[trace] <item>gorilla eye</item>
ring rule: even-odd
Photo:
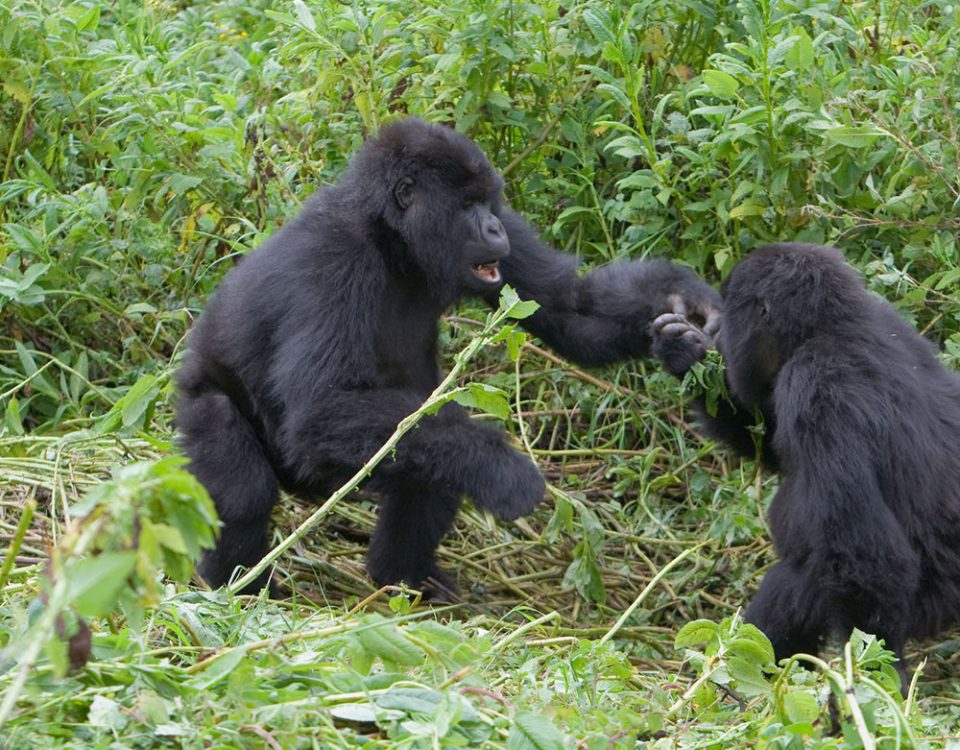
[[[394,196],[398,205],[402,210],[406,210],[412,202],[412,193],[413,179],[406,177],[399,180],[394,189]]]
[[[770,314],[769,306],[766,300],[759,300],[760,314],[763,319],[768,319]]]

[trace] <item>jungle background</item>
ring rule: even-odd
[[[587,373],[528,340],[520,347],[488,342],[462,368],[456,384],[536,458],[552,489],[538,511],[515,523],[497,523],[467,507],[441,550],[441,564],[456,574],[464,601],[433,609],[397,590],[376,591],[363,572],[363,554],[376,509],[369,497],[349,495],[280,557],[276,571],[290,598],[234,597],[189,583],[196,553],[212,538],[210,505],[175,456],[172,375],[184,351],[186,333],[224,272],[291,216],[313,191],[335,180],[364,138],[382,123],[408,114],[455,127],[478,142],[505,177],[507,198],[553,245],[580,256],[585,268],[624,258],[667,257],[689,265],[715,284],[752,248],[776,239],[831,243],[939,349],[946,365],[960,370],[960,7],[947,0],[788,0],[588,2],[237,0],[231,2],[0,0],[0,612],[0,744],[4,747],[537,748],[960,747],[957,632],[909,646],[910,667],[923,667],[906,700],[899,698],[888,656],[869,635],[833,645],[819,665],[776,667],[764,638],[742,622],[742,610],[773,557],[763,513],[777,479],[695,434],[684,386],[643,360]],[[469,301],[450,312],[441,329],[444,369],[481,333],[489,311]],[[287,496],[275,513],[274,544],[296,528],[316,506]]]

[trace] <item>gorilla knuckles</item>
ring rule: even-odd
[[[762,460],[781,473],[780,487],[769,508],[770,529],[780,561],[768,571],[746,614],[772,640],[778,659],[799,652],[816,653],[822,640],[833,630],[846,637],[854,626],[877,635],[897,654],[904,690],[907,682],[902,652],[907,638],[932,636],[960,620],[960,557],[955,552],[960,516],[960,376],[943,366],[930,343],[905,323],[892,306],[867,292],[857,274],[834,248],[796,244],[764,246],[736,265],[723,287],[724,309],[718,348],[726,360],[729,391],[740,408],[701,417],[707,431],[752,456],[752,408],[761,410],[766,426]]]

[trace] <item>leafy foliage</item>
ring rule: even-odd
[[[749,249],[773,239],[835,242],[881,294],[942,347],[945,362],[960,368],[960,76],[957,7],[943,0],[677,2],[304,1],[0,0],[0,536],[7,550],[0,570],[1,736],[9,747],[161,746],[599,748],[668,747],[940,747],[956,745],[955,640],[925,645],[930,661],[907,702],[900,701],[886,651],[860,633],[830,661],[773,665],[764,639],[735,616],[771,557],[761,508],[776,486],[755,462],[733,463],[688,431],[679,383],[639,362],[588,374],[566,365],[507,326],[475,360],[455,396],[511,429],[550,479],[552,504],[511,526],[467,514],[444,547],[468,594],[459,610],[425,610],[403,592],[373,592],[358,560],[373,517],[369,500],[339,503],[328,522],[297,540],[278,563],[298,593],[288,602],[243,601],[182,586],[212,531],[209,501],[170,455],[171,379],[186,331],[225,269],[290,216],[314,189],[338,175],[364,135],[389,118],[410,114],[454,125],[477,140],[506,177],[510,199],[551,241],[593,264],[624,257],[675,257],[718,282]],[[484,314],[467,304],[445,325],[441,343],[450,369],[472,341]],[[277,513],[278,541],[310,512],[287,499]],[[720,398],[719,362],[710,360],[694,375]],[[638,593],[684,553],[636,607]]]

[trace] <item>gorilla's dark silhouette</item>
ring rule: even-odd
[[[542,308],[522,323],[562,354],[587,365],[650,353],[650,323],[657,315],[686,306],[713,320],[720,297],[689,270],[663,261],[617,264],[578,278],[575,259],[541,244],[530,226],[501,203],[502,180],[476,145],[452,130],[411,119],[386,126],[358,152],[338,184],[321,190],[298,216],[228,273],[190,336],[188,355],[178,375],[179,395],[177,419],[190,469],[211,493],[224,526],[217,546],[202,559],[200,573],[212,586],[226,583],[237,565],[251,566],[266,552],[268,520],[280,486],[297,493],[323,497],[351,476],[385,441],[402,418],[415,410],[440,381],[435,354],[440,313],[462,295],[474,293],[495,302],[504,280]],[[379,494],[379,519],[370,544],[367,567],[374,581],[454,590],[453,583],[436,566],[434,554],[464,495],[499,518],[512,519],[530,512],[542,497],[545,485],[535,465],[510,446],[499,431],[471,420],[462,408],[450,403],[401,439],[394,457],[383,460],[365,486]]]
[[[906,678],[902,652],[906,638],[934,635],[960,618],[960,377],[938,361],[933,346],[909,326],[888,303],[869,293],[835,248],[800,244],[780,244],[757,249],[736,266],[722,287],[723,311],[717,347],[725,359],[727,385],[733,401],[711,417],[702,409],[704,430],[748,456],[756,455],[752,427],[760,414],[765,427],[760,456],[782,479],[769,510],[769,522],[779,560],[767,573],[745,616],[771,639],[778,659],[799,652],[816,653],[822,638],[833,630],[846,638],[854,627],[878,635],[900,659],[901,678]],[[704,351],[704,337],[680,315],[668,312],[653,325],[667,368],[681,375]]]

